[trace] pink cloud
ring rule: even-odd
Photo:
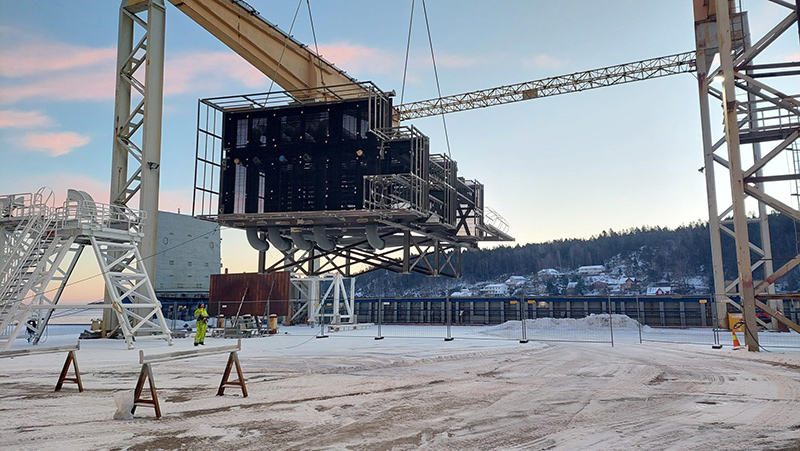
[[[177,213],[179,211],[183,214],[191,214],[192,210],[192,194],[191,189],[175,190],[168,190],[160,189],[159,194],[159,210]]]
[[[77,189],[89,193],[96,202],[107,203],[109,196],[109,179],[100,180],[76,173],[57,172],[55,173],[39,173],[15,175],[10,173],[8,177],[3,177],[0,192],[7,193],[36,193],[41,187],[46,187],[52,190],[54,198],[52,206],[61,206],[66,199],[68,189]]]
[[[251,89],[267,87],[269,82],[266,76],[239,56],[231,52],[194,52],[171,58],[165,62],[164,95],[172,95],[195,91],[200,92],[219,88],[229,85],[232,80],[238,82]]]
[[[45,72],[61,71],[92,66],[107,66],[114,67],[116,58],[116,48],[95,48],[73,45],[57,42],[35,42],[26,44],[10,49],[0,49],[0,76],[9,77],[19,77],[40,75]]]
[[[530,60],[535,67],[546,69],[552,69],[561,67],[564,63],[556,58],[546,54],[540,54],[535,56]]]
[[[63,132],[59,133],[37,134],[27,134],[21,138],[21,144],[25,147],[32,151],[49,153],[50,155],[55,157],[67,154],[76,148],[84,146],[90,142],[90,138],[73,132]]]
[[[382,74],[396,72],[402,70],[402,59],[397,58],[385,51],[375,48],[371,48],[353,44],[346,42],[341,42],[319,46],[321,56],[338,67],[347,71],[352,77],[361,78],[356,74]]]
[[[1,110],[0,111],[0,128],[23,128],[42,127],[52,125],[53,120],[41,112],[37,111],[2,110]]]
[[[60,101],[97,101],[113,99],[115,90],[114,65],[106,67],[92,67],[69,70],[62,73],[52,73],[39,77],[33,77],[24,83],[13,85],[0,86],[0,100],[4,103],[14,103],[30,99],[44,99]]]
[[[164,189],[163,187],[159,189],[159,195],[158,210],[176,213],[180,210],[181,214],[191,214],[192,210],[192,192],[191,188],[183,189]],[[139,209],[140,193],[136,193],[127,204],[134,209]],[[163,181],[163,172],[162,179]]]

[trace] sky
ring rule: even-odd
[[[486,204],[507,220],[518,244],[587,237],[612,229],[617,231],[640,226],[675,227],[708,218],[702,154],[696,78],[688,73],[664,78],[446,115],[450,145],[447,149],[441,116],[411,121],[431,138],[431,153],[449,153],[458,163],[459,175],[485,184]],[[44,185],[52,188],[61,203],[68,187],[86,190],[98,201],[108,201],[113,123],[114,83],[119,1],[84,0],[80,5],[66,0],[30,1],[0,0],[0,185],[0,193],[34,192]],[[692,2],[647,2],[620,0],[589,2],[583,0],[535,1],[430,0],[426,6],[442,95],[446,95],[510,84],[694,50]],[[271,82],[174,7],[168,4],[160,205],[161,210],[191,214],[198,98],[267,91]],[[395,90],[406,102],[436,97],[437,91],[421,0],[416,2],[405,91],[401,85],[412,2],[361,0],[335,1],[310,1],[316,39],[321,55],[360,80],[370,80],[386,91]],[[255,270],[255,252],[246,249],[241,231],[223,232],[223,265],[234,271]],[[743,1],[755,35],[785,15],[784,8],[765,1]],[[269,20],[289,30],[298,1],[248,1]],[[292,35],[314,48],[308,10],[303,1]],[[800,59],[796,32],[774,46],[775,57]],[[788,190],[775,196],[789,199]]]

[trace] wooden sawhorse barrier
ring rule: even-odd
[[[67,357],[54,390],[54,391],[59,392],[65,382],[72,382],[78,385],[79,392],[83,392],[83,387],[75,353],[81,348],[79,340],[75,346],[45,347],[41,347],[35,346],[29,349],[13,350],[0,352],[0,358],[10,358],[41,354],[64,352],[68,352]],[[75,374],[75,378],[67,378],[68,371],[71,363]]]
[[[137,406],[144,406],[153,407],[157,418],[161,418],[161,412],[151,368],[152,363],[172,361],[228,352],[229,356],[223,376],[217,392],[217,396],[223,396],[225,388],[229,386],[237,386],[241,388],[243,397],[248,396],[244,378],[237,354],[241,349],[241,338],[236,345],[208,348],[200,348],[155,355],[145,356],[143,350],[139,350],[139,362],[142,367],[134,393],[134,404],[131,410],[132,415],[135,411]],[[145,382],[149,384],[150,399],[142,398]],[[239,380],[230,381],[229,378],[234,366]]]

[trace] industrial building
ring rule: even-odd
[[[154,286],[155,292],[162,305],[162,309],[166,317],[184,320],[190,319],[197,302],[208,302],[211,276],[220,273],[221,266],[220,249],[220,230],[217,224],[195,218],[187,215],[158,211],[158,236]]]

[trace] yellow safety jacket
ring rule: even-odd
[[[209,316],[207,310],[204,308],[197,308],[194,313],[194,317],[198,320],[202,319],[204,317],[208,318],[207,317]]]

